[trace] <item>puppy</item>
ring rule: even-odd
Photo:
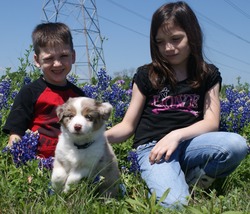
[[[62,105],[57,107],[56,111],[61,127],[61,132],[55,152],[55,158],[53,168],[51,181],[53,189],[56,191],[68,192],[71,184],[78,183],[83,178],[89,178],[94,180],[98,175],[105,179],[100,184],[99,192],[105,196],[116,197],[118,193],[119,180],[120,176],[117,160],[110,144],[108,144],[104,135],[105,127],[105,122],[109,117],[111,113],[112,107],[109,103],[101,103],[97,102],[93,99],[85,97],[79,97],[77,98],[70,98],[67,102]]]

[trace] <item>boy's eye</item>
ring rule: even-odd
[[[44,58],[43,61],[46,62],[51,62],[52,60],[52,58]]]

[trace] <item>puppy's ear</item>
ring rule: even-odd
[[[105,103],[101,103],[98,107],[98,110],[101,115],[103,120],[108,120],[111,114],[111,112],[113,108],[111,104],[107,102],[103,102]]]
[[[59,117],[59,122],[62,120],[63,116],[64,106],[65,104],[61,105],[56,108],[56,112],[58,119]]]
[[[59,123],[61,121],[63,117],[63,113],[66,106],[71,100],[73,98],[70,97],[64,104],[60,105],[56,108],[56,112],[58,119],[59,117]]]

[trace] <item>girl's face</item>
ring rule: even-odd
[[[44,75],[45,80],[49,83],[55,85],[62,86],[66,85],[66,77],[71,70],[72,66],[73,63],[74,65],[75,59],[75,51],[72,51],[69,45],[57,45],[59,46],[42,48],[40,49],[40,53],[41,54],[37,55],[35,53],[34,58],[36,66],[40,68],[42,71]]]
[[[167,23],[169,24],[164,24],[159,28],[157,33],[155,39],[158,49],[160,53],[175,70],[176,67],[181,68],[179,67],[186,69],[187,62],[190,54],[190,47],[189,45],[187,36],[185,31],[181,28],[172,24]]]

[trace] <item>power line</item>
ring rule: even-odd
[[[240,36],[233,32],[232,32],[221,25],[205,16],[199,12],[195,11],[207,22],[213,25],[220,30],[224,31],[224,32],[233,36],[240,40],[250,44],[250,41]],[[147,38],[149,38],[149,36],[135,30],[131,28],[124,25],[122,25],[107,18],[101,16],[99,17],[118,26],[137,34]],[[122,9],[125,10],[130,13],[150,22],[151,21],[147,18],[136,12],[117,3],[112,0],[106,0],[113,4]],[[240,59],[234,57],[215,49],[208,46],[205,46],[212,51],[216,52],[229,58],[239,62],[243,63],[247,65],[250,65],[250,63],[244,61]],[[226,67],[236,69],[232,67],[227,65],[223,65],[226,66]],[[241,71],[243,72],[250,73],[246,71],[245,71]],[[226,0],[224,1],[228,1],[230,0]],[[220,64],[222,63],[217,63]],[[238,70],[239,72],[239,69]]]
[[[249,74],[249,71],[238,69],[240,68],[236,68],[222,63],[215,60],[212,62],[215,63],[217,65],[221,65],[228,68],[233,69],[236,71],[239,71],[240,72]]]
[[[124,25],[120,24],[116,22],[114,22],[114,21],[99,15],[100,18],[109,22],[111,22],[111,23],[121,27],[127,30],[142,36],[148,38],[149,38],[149,36],[135,30],[131,28]]]
[[[250,63],[249,63],[237,58],[224,53],[225,52],[222,52],[211,47],[207,46],[206,45],[207,48],[213,51],[218,53],[227,57],[235,60],[239,62],[243,63],[247,65],[250,65]]]
[[[118,2],[114,2],[113,0],[106,0],[113,4],[122,9],[132,14],[145,20],[150,22],[151,20],[144,16],[126,7],[122,5],[117,3]]]
[[[109,22],[113,24],[123,28],[133,33],[135,33],[146,38],[149,38],[149,36],[135,30],[126,26],[120,24],[109,19],[99,15],[100,18]],[[250,65],[250,63],[244,61],[240,59],[234,57],[222,52],[223,51],[220,51],[208,46],[204,46],[209,49],[210,49],[210,50],[218,53],[227,57],[235,60],[239,62],[243,63],[247,65]]]
[[[208,22],[216,27],[221,30],[247,43],[250,44],[250,41],[242,37],[231,31],[227,29],[221,25],[210,19],[202,14],[198,12],[196,13],[199,13],[201,17],[202,17]],[[112,0],[106,0],[113,4],[122,9],[127,11],[132,14],[137,16],[145,20],[149,21],[151,20],[144,16],[122,5],[117,3]],[[244,14],[250,18],[250,15],[249,15],[243,11],[237,6],[228,0],[223,0],[225,1],[233,6],[234,5],[234,7],[238,8],[238,10],[240,10],[242,14]]]
[[[244,11],[235,4],[229,0],[223,0],[236,10],[244,16],[249,19],[250,19],[250,15]]]
[[[238,39],[243,41],[249,44],[250,44],[250,41],[246,39],[227,29],[221,25],[210,19],[199,12],[196,11],[197,14],[207,22],[213,25],[220,30],[221,30],[237,38]]]

